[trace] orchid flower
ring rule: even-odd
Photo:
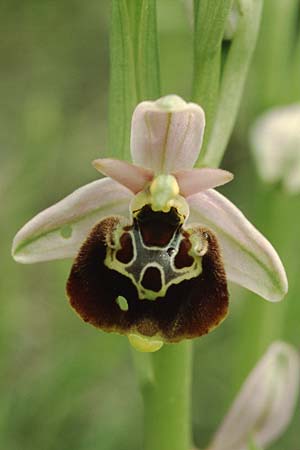
[[[279,341],[272,344],[245,381],[232,406],[216,434],[208,450],[249,450],[251,440],[256,448],[265,448],[281,436],[288,426],[293,415],[298,398],[300,378],[300,362],[299,353],[291,346],[283,342]]]
[[[268,183],[276,183],[282,181],[283,187],[288,193],[295,194],[300,193],[300,104],[296,103],[286,106],[272,109],[266,112],[255,121],[250,131],[250,138],[251,148],[258,171],[262,179]]]
[[[192,168],[198,158],[205,126],[205,117],[201,106],[186,102],[178,96],[171,95],[153,102],[147,101],[140,103],[132,114],[131,151],[133,163],[110,159],[97,159],[93,164],[106,178],[95,181],[77,190],[67,197],[39,214],[25,225],[16,235],[13,245],[13,256],[18,262],[29,263],[64,258],[76,258],[67,283],[67,292],[72,306],[85,321],[105,331],[126,334],[133,345],[141,351],[155,351],[165,342],[175,342],[200,336],[215,328],[226,316],[228,307],[227,279],[237,283],[271,301],[279,301],[287,291],[287,280],[283,266],[275,250],[234,205],[213,188],[231,181],[232,173],[220,169],[206,168]]]

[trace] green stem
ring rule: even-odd
[[[190,394],[191,380],[192,354],[192,346],[191,342],[187,341],[179,344],[175,344],[165,345],[162,349],[155,353],[145,355],[141,354],[135,355],[135,360],[140,378],[141,391],[143,395],[145,420],[144,439],[144,450],[191,450]],[[151,370],[150,367],[148,358],[150,358]]]

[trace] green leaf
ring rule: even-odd
[[[109,156],[130,160],[130,131],[132,114],[137,103],[145,99],[153,99],[160,96],[160,86],[158,45],[156,19],[156,0],[112,0],[110,43],[110,82],[109,105]]]
[[[129,14],[126,0],[112,0],[110,42],[110,74],[109,97],[109,156],[130,160],[130,126],[132,113],[137,101],[136,77],[135,73],[134,54],[132,42],[132,33]]]
[[[263,0],[238,0],[239,15],[240,14],[238,26],[226,58],[222,75],[218,105],[213,126],[206,151],[202,152],[201,157],[201,163],[208,166],[217,167],[222,159],[235,122],[243,92],[244,85],[255,46],[258,34],[263,2]]]
[[[135,55],[136,73],[138,101],[147,100],[154,100],[160,96],[160,79],[159,56],[157,28],[156,0],[140,0],[132,1],[128,0],[128,6],[132,18],[133,30],[133,46]]]
[[[213,1],[209,0],[195,1],[194,3],[194,63],[193,92],[192,96],[194,101],[202,106],[206,114],[206,130],[203,148],[204,150],[212,125],[218,99],[219,86],[220,80],[221,59],[222,41],[227,17],[234,0],[217,0]]]

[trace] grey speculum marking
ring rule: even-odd
[[[178,220],[174,222],[174,218],[168,222],[168,213],[157,213],[147,210],[143,214],[143,220],[139,220],[139,216],[133,220],[133,225],[124,227],[120,224],[112,233],[112,245],[108,245],[105,262],[106,266],[130,278],[137,290],[140,300],[154,300],[159,297],[164,297],[169,287],[173,284],[177,284],[198,276],[202,271],[202,255],[201,250],[207,242],[203,235],[198,231],[191,228],[183,229]],[[118,251],[125,251],[127,258],[124,263],[118,255]],[[161,232],[163,239],[158,243]],[[161,277],[158,281],[158,270]],[[147,233],[147,239],[142,237]],[[127,239],[123,239],[127,233]]]

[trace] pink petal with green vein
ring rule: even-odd
[[[106,178],[89,183],[78,189],[54,205],[41,212],[27,223],[16,235],[13,242],[12,254],[15,260],[22,263],[32,263],[43,261],[75,257],[82,243],[88,235],[93,226],[106,216],[117,214],[128,216],[129,212],[129,204],[133,196],[129,190],[113,180]]]
[[[276,251],[265,237],[251,224],[237,207],[222,195],[214,190],[211,189],[191,196],[187,198],[190,208],[190,216],[189,221],[199,223],[206,226],[216,233],[223,253],[225,268],[228,279],[260,295],[266,299],[275,302],[281,300],[287,292],[288,288],[288,284],[286,274],[281,261]]]

